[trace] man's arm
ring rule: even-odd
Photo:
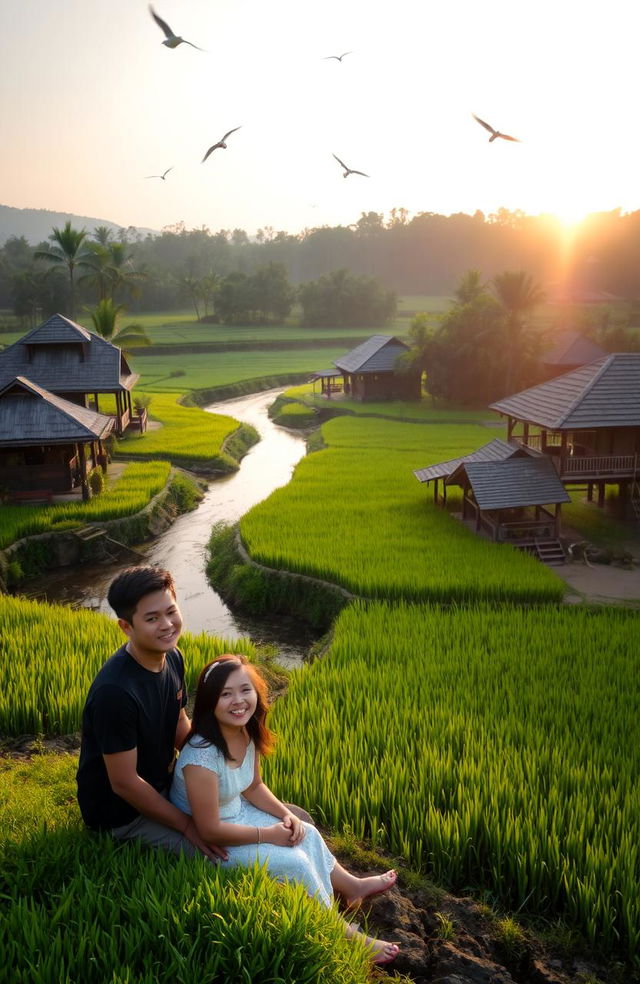
[[[174,744],[177,749],[181,748],[191,728],[191,723],[186,713],[185,708],[181,708],[176,730],[176,735]]]
[[[146,817],[178,831],[205,855],[213,860],[216,856],[226,858],[226,852],[208,846],[202,840],[192,819],[159,793],[136,772],[137,748],[103,756],[109,780],[114,793],[122,798],[141,814]]]

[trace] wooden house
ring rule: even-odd
[[[114,418],[91,410],[48,392],[25,377],[18,376],[0,388],[0,485],[18,501],[50,499],[52,494],[71,491],[75,487],[80,487],[84,500],[89,497],[87,472],[105,460],[103,442],[113,430]]]
[[[386,335],[373,335],[348,353],[333,362],[342,375],[344,392],[354,399],[363,401],[384,400],[421,400],[421,373],[417,371],[398,371],[398,361],[410,348],[397,337]]]
[[[23,377],[50,393],[79,406],[100,412],[100,397],[109,393],[115,397],[115,432],[119,437],[131,422],[133,414],[131,393],[140,375],[132,372],[121,350],[105,339],[57,313],[0,353],[0,390],[17,377]]]
[[[589,500],[593,498],[594,489],[598,490],[598,505],[604,506],[606,484],[618,485],[622,512],[630,505],[635,516],[640,516],[640,353],[615,353],[492,404],[491,408],[506,416],[508,440],[529,449],[541,452],[551,460],[559,478],[565,487],[586,487]]]
[[[574,370],[591,363],[606,356],[605,350],[595,342],[576,331],[567,329],[555,333],[552,343],[545,353],[541,357],[541,378],[546,380]]]
[[[534,553],[548,563],[564,563],[564,554],[558,540],[561,530],[561,504],[570,500],[550,461],[539,452],[499,439],[495,439],[473,452],[414,472],[417,479],[424,483],[434,482],[434,501],[446,504],[447,486],[460,486],[463,491],[461,519],[473,523],[476,532],[481,531],[495,541],[508,542]],[[438,497],[438,486],[442,482],[442,495]]]

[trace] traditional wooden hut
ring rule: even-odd
[[[356,400],[419,400],[421,396],[421,373],[417,371],[398,371],[398,359],[407,352],[409,347],[397,337],[386,335],[374,335],[348,353],[333,362],[343,377],[344,392]]]
[[[114,394],[116,403],[115,418],[115,432],[120,436],[130,423],[132,416],[131,392],[140,375],[132,372],[120,349],[105,339],[57,313],[0,353],[0,388],[5,387],[13,379],[22,376],[49,392],[80,406],[89,407],[99,413],[99,397],[104,394]]]
[[[0,483],[15,499],[24,501],[50,499],[53,493],[67,492],[78,486],[86,500],[89,496],[86,473],[105,459],[103,443],[114,427],[114,418],[93,411],[48,392],[25,377],[18,376],[0,389]]]
[[[507,417],[508,439],[527,448],[540,451],[552,461],[557,474],[565,487],[585,486],[589,500],[593,498],[594,489],[598,489],[598,505],[604,506],[606,484],[618,484],[621,509],[626,512],[629,503],[636,517],[640,519],[640,353],[613,353],[582,367],[492,404],[491,408]]]
[[[553,342],[546,352],[541,356],[542,377],[547,380],[591,363],[606,356],[606,352],[597,343],[574,330],[567,329],[555,333]]]

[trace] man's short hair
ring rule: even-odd
[[[109,604],[118,617],[132,624],[132,620],[139,601],[145,596],[153,592],[167,590],[175,597],[175,586],[172,574],[168,570],[151,566],[134,566],[125,569],[113,580],[109,588],[107,599]]]

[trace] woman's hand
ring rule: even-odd
[[[290,827],[286,826],[284,821],[260,829],[263,842],[286,847],[292,847],[296,846],[292,839],[292,833]]]
[[[303,822],[293,814],[288,812],[284,815],[282,823],[288,828],[290,832],[291,842],[292,846],[298,846],[304,839],[306,832]]]

